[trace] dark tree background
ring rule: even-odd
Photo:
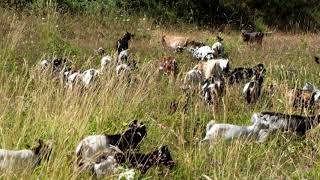
[[[91,9],[99,10],[100,13],[111,11],[104,11],[105,9],[124,12],[130,14],[134,13],[140,15],[145,14],[156,19],[158,23],[173,23],[178,22],[193,23],[199,25],[213,27],[223,27],[227,24],[236,29],[246,29],[257,30],[257,24],[262,23],[271,27],[275,27],[281,30],[293,30],[317,31],[320,26],[320,4],[319,0],[54,0],[55,4],[61,12],[76,13],[83,13],[88,11],[96,13]],[[1,0],[0,6],[8,8],[31,8],[38,7],[41,1],[43,5],[48,0]],[[94,7],[99,5],[99,9]]]

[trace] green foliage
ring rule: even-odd
[[[264,22],[263,18],[260,17],[260,18],[255,19],[254,22],[255,30],[260,32],[264,32],[268,31],[268,27],[267,26]]]
[[[159,23],[174,23],[180,21],[190,23],[195,23],[201,25],[219,27],[228,24],[237,29],[241,28],[261,30],[265,30],[267,26],[275,26],[282,29],[297,28],[304,30],[314,30],[320,26],[320,5],[317,0],[295,0],[289,1],[269,0],[265,1],[261,0],[243,0],[239,1],[231,0],[201,0],[197,1],[191,0],[174,0],[176,1],[164,0],[155,1],[153,0],[123,0],[119,1],[113,0],[98,0],[94,1],[82,0],[54,0],[50,1],[46,0],[6,0],[0,2],[0,6],[14,8],[31,7],[40,9],[44,9],[48,4],[54,4],[59,11],[71,13],[83,13],[107,15],[111,13],[120,12],[130,14],[147,15],[152,17]]]

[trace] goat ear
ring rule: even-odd
[[[43,140],[39,139],[38,140],[38,143],[41,147],[44,143]]]
[[[136,120],[134,120],[131,122],[130,122],[128,126],[131,127],[138,126],[138,120],[134,119]]]

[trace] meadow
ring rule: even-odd
[[[130,120],[137,119],[145,123],[148,135],[141,145],[140,152],[149,152],[162,145],[168,145],[177,164],[172,171],[162,168],[152,168],[145,174],[136,176],[142,179],[203,179],[203,175],[216,179],[318,179],[320,175],[319,139],[320,135],[319,128],[311,130],[304,139],[280,135],[273,136],[268,142],[261,144],[252,141],[238,140],[229,143],[221,141],[210,150],[206,144],[200,146],[199,142],[204,136],[206,124],[212,119],[221,122],[243,125],[251,124],[251,116],[254,112],[267,111],[275,111],[284,113],[303,114],[309,113],[291,109],[285,96],[289,88],[302,87],[304,83],[309,82],[319,86],[320,66],[313,61],[313,56],[320,48],[320,34],[306,33],[275,32],[265,38],[261,49],[249,47],[241,40],[240,32],[226,29],[221,35],[224,39],[224,46],[233,67],[243,66],[250,67],[263,62],[267,69],[262,98],[256,104],[248,105],[243,98],[241,84],[227,87],[227,94],[224,98],[224,105],[219,104],[214,113],[201,99],[198,94],[193,94],[189,100],[181,89],[183,76],[197,63],[187,52],[176,53],[166,49],[160,44],[160,38],[163,33],[188,36],[208,44],[214,43],[217,30],[184,24],[168,25],[156,25],[152,18],[125,15],[111,16],[78,15],[60,14],[49,8],[45,13],[29,13],[0,9],[0,147],[7,149],[22,149],[34,144],[37,139],[49,140],[54,143],[53,152],[49,161],[43,163],[32,173],[14,174],[6,171],[0,174],[0,179],[67,179],[90,178],[90,173],[73,173],[74,150],[77,144],[85,135],[118,133],[123,131]],[[60,82],[45,77],[36,71],[37,64],[44,58],[67,57],[77,69],[86,69],[99,66],[101,60],[93,54],[93,48],[103,47],[115,57],[115,43],[127,30],[136,34],[129,47],[130,56],[138,62],[138,68],[133,73],[134,81],[129,84],[115,77],[115,71],[112,67],[97,83],[97,87],[80,93],[66,90]],[[168,76],[157,74],[158,58],[168,55],[175,56],[179,64],[179,74],[176,80]],[[170,105],[173,101],[178,103],[177,112],[170,112]],[[271,94],[268,88],[270,84],[276,85],[276,92]]]

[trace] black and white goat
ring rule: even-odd
[[[263,72],[260,74],[255,76],[254,79],[247,83],[245,85],[243,89],[244,98],[246,99],[247,103],[251,103],[256,102],[261,95],[263,83]]]
[[[264,137],[262,141],[265,141],[270,134],[271,133],[273,133],[277,131],[288,132],[294,133],[302,137],[306,134],[306,132],[319,124],[320,120],[319,116],[308,116],[294,115],[286,114],[275,112],[263,112],[259,113],[254,113],[251,119],[255,119],[257,121],[263,121],[268,125],[268,129],[264,131]]]
[[[146,129],[146,128],[141,122],[141,124],[136,120],[135,120],[129,124],[129,128],[123,133],[122,134],[108,135],[94,135],[88,136],[81,140],[76,149],[77,160],[77,164],[80,166],[84,164],[87,161],[91,161],[92,157],[96,155],[96,154],[109,148],[112,146],[114,146],[118,147],[121,151],[125,152],[130,149],[135,149],[147,134]]]
[[[147,170],[153,166],[156,166],[163,165],[169,168],[173,168],[176,162],[172,159],[171,154],[167,146],[161,146],[160,148],[147,154],[137,153],[133,152],[129,152],[125,155],[121,154],[115,159],[119,160],[119,163],[124,163],[128,161],[131,165],[134,168],[139,170],[143,174],[147,172]]]
[[[131,32],[126,32],[126,33],[122,38],[117,41],[117,46],[116,46],[118,54],[119,55],[121,51],[126,50],[129,48],[129,41],[130,41],[133,36],[134,38],[134,34],[130,33]]]
[[[229,72],[227,76],[228,78],[228,83],[231,84],[242,82],[242,81],[250,79],[255,76],[266,72],[265,68],[263,64],[259,64],[251,68],[247,68],[241,67],[236,68]]]
[[[225,82],[223,77],[221,76],[217,76],[219,77],[214,77],[210,79],[205,80],[204,84],[202,87],[202,94],[204,101],[211,105],[212,104],[217,104],[220,100],[225,94],[226,93],[225,88]]]
[[[128,63],[128,50],[123,50],[119,53],[117,61],[117,64],[121,64]]]
[[[66,66],[67,60],[66,58],[55,58],[52,60],[42,60],[39,65],[40,67],[40,71],[43,72],[49,73],[53,77],[59,77],[62,73],[63,75],[63,71]]]
[[[33,169],[38,165],[44,160],[48,160],[50,157],[52,149],[52,144],[50,143],[44,143],[43,141],[39,140],[37,146],[33,148],[29,149],[19,150],[12,150],[0,149],[0,171],[14,171],[16,172],[20,170]]]

